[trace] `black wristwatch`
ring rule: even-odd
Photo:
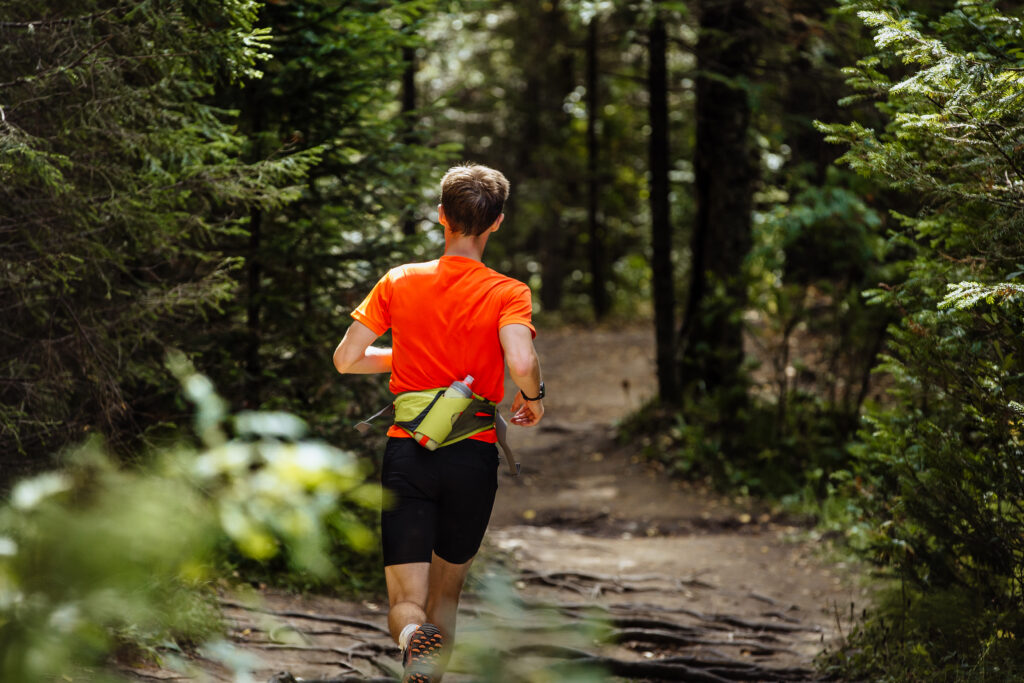
[[[533,397],[529,397],[521,389],[520,392],[521,394],[526,401],[537,401],[543,399],[545,395],[545,385],[542,380],[540,383],[538,396]]]

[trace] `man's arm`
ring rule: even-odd
[[[390,372],[392,364],[392,349],[369,346],[379,336],[361,322],[354,321],[349,328],[333,354],[333,361],[338,373],[370,374],[375,373]]]
[[[541,375],[539,362],[534,345],[530,328],[523,324],[514,323],[499,327],[499,339],[505,353],[506,360],[512,380],[521,391],[516,393],[512,406],[512,423],[521,426],[533,426],[540,421],[544,413],[544,409],[542,400],[526,401],[523,395],[524,391],[528,396],[537,396],[540,392]]]

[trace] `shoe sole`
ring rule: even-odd
[[[443,638],[438,628],[434,624],[426,623],[421,626],[411,635],[408,647],[410,658],[405,668],[403,683],[432,683],[438,661],[443,645]]]

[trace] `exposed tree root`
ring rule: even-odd
[[[300,683],[395,683],[395,679],[390,677],[386,678],[377,677],[371,678],[367,678],[360,676],[342,676],[344,677],[324,678],[302,678]],[[296,679],[290,672],[279,672],[271,677],[267,683],[299,683],[301,679]]]
[[[618,628],[638,627],[643,628],[659,628],[671,630],[684,630],[690,628],[673,622],[648,618],[636,615],[646,612],[656,612],[684,614],[709,624],[708,628],[716,628],[720,630],[733,630],[736,626],[756,633],[767,632],[784,634],[802,632],[821,632],[821,627],[817,625],[802,625],[799,620],[775,613],[767,613],[763,615],[784,619],[787,623],[778,623],[752,620],[737,616],[717,613],[707,614],[683,607],[674,608],[642,603],[619,603],[611,605],[601,605],[590,603],[554,603],[533,602],[524,604],[529,608],[550,609],[579,618],[588,614],[602,613],[609,616],[601,617]],[[618,616],[622,612],[627,615]]]
[[[621,602],[605,605],[585,602],[524,602],[519,605],[526,610],[525,619],[519,619],[515,632],[533,635],[537,643],[529,644],[529,636],[507,652],[506,657],[531,656],[564,661],[552,664],[556,669],[581,663],[601,668],[613,676],[635,680],[728,683],[739,681],[816,681],[813,670],[800,667],[772,667],[754,658],[782,655],[801,656],[789,647],[801,641],[796,634],[819,632],[823,629],[784,612],[785,606],[753,616],[702,612],[682,606],[675,607],[645,602]],[[398,648],[392,644],[384,627],[363,619],[306,612],[253,608],[225,599],[226,607],[296,620],[283,628],[303,640],[297,643],[271,642],[274,629],[240,622],[235,636],[259,634],[259,640],[245,639],[246,646],[268,651],[290,650],[339,656],[337,661],[324,661],[319,664],[338,667],[338,678],[303,679],[302,683],[344,683],[348,681],[393,681],[389,678],[367,678],[351,663],[354,658],[390,677],[396,675]],[[719,590],[696,578],[686,579],[658,574],[617,575],[564,571],[553,572],[527,571],[519,577],[521,581],[547,585],[591,597],[599,593],[682,592],[689,588]],[[618,657],[555,644],[545,634],[586,625],[600,642],[617,645]],[[504,617],[489,608],[464,603],[461,611],[504,621]],[[271,683],[300,683],[284,671],[271,679]],[[334,636],[333,646],[340,637],[353,644],[346,647],[328,646],[321,638]],[[746,596],[764,603],[772,599],[751,594]],[[339,627],[320,627],[311,622],[334,624]],[[740,652],[744,657],[730,656],[722,651]],[[543,613],[562,615],[553,621]],[[629,659],[629,651],[638,652],[637,659]]]
[[[687,588],[715,589],[713,585],[696,578],[681,578],[660,574],[626,575],[613,575],[597,574],[569,571],[540,572],[533,570],[525,570],[518,579],[528,583],[540,583],[569,590],[585,595],[599,595],[604,592],[616,593],[662,591],[666,589],[664,585],[643,585],[656,582],[667,584],[673,589],[680,590]]]
[[[253,647],[268,650],[290,650],[316,652],[329,652],[349,657],[358,657],[370,660],[381,654],[398,654],[398,646],[390,647],[374,643],[363,643],[347,648],[343,648],[323,646],[264,642],[250,642],[246,643]]]
[[[648,678],[667,681],[689,681],[715,683],[729,683],[733,681],[806,681],[813,680],[811,671],[798,668],[770,668],[736,660],[705,660],[693,657],[676,657],[645,661],[630,661],[592,654],[582,650],[554,645],[537,644],[520,646],[510,652],[517,655],[532,655],[570,660],[576,663],[592,664],[604,669],[613,675],[629,678]]]
[[[253,612],[257,612],[276,616],[296,618],[353,626],[360,628],[377,632],[390,637],[390,632],[378,624],[364,620],[349,617],[285,610],[274,610],[246,605],[235,601],[220,599],[220,604],[227,607]]]
[[[365,636],[360,635],[339,629],[299,629],[293,626],[289,625],[281,629],[298,635],[303,638],[315,636],[341,636],[362,643],[368,643]],[[230,632],[230,635],[241,640],[248,636],[243,631],[248,631],[254,633],[267,633],[273,642],[277,642],[273,635],[274,631],[256,626],[247,626],[242,631],[234,630]]]
[[[727,640],[695,637],[685,637],[673,633],[658,631],[633,630],[614,632],[612,640],[617,643],[624,644],[634,643],[648,646],[669,647],[689,647],[705,645],[712,645],[722,647],[737,647],[754,655],[797,654],[791,650],[783,647],[771,647],[759,641],[740,638],[731,638]]]

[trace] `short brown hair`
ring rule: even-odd
[[[509,182],[502,173],[485,166],[468,163],[450,168],[441,181],[441,203],[450,226],[453,231],[472,236],[480,235],[496,221],[501,214],[509,192]]]

